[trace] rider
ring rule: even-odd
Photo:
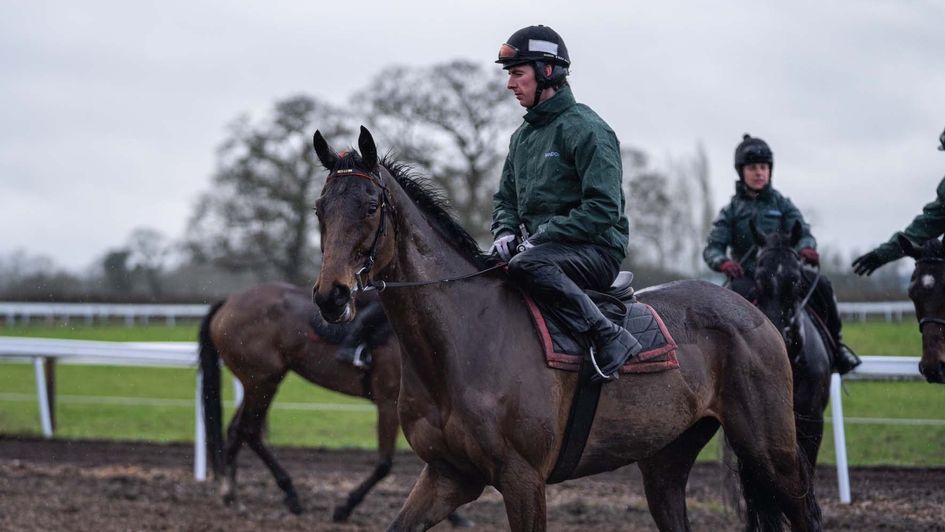
[[[935,200],[924,206],[922,214],[916,216],[909,226],[903,231],[904,236],[917,244],[921,244],[928,240],[942,235],[945,231],[945,179],[944,177],[937,187]],[[852,265],[855,272],[860,275],[870,275],[877,269],[887,263],[905,256],[897,240],[898,233],[892,236],[890,240],[856,259]],[[938,149],[945,152],[945,131],[943,131],[939,138],[940,145]]]
[[[576,103],[567,79],[570,59],[563,39],[550,27],[539,25],[519,29],[500,48],[497,61],[509,73],[507,88],[513,92],[520,105],[527,109],[523,124],[513,133],[494,203],[492,230],[495,239],[491,251],[509,263],[509,275],[569,332],[589,340],[599,372],[595,380],[612,380],[626,361],[642,349],[631,333],[607,319],[582,289],[606,290],[613,282],[626,255],[629,233],[622,187],[622,166],[618,140],[612,129],[588,106]],[[515,237],[520,229],[522,238]]]
[[[813,266],[819,266],[819,255],[816,249],[816,242],[801,213],[789,198],[782,195],[772,187],[773,153],[762,139],[745,134],[735,151],[734,165],[739,178],[735,185],[736,191],[729,204],[720,211],[709,234],[703,256],[706,263],[711,269],[724,273],[729,279],[731,289],[749,300],[754,299],[755,246],[749,223],[754,220],[759,230],[766,233],[790,230],[796,222],[801,222],[802,236],[797,245],[798,253],[803,261]],[[820,275],[809,305],[823,319],[836,347],[834,365],[838,373],[845,374],[860,364],[860,360],[841,340],[841,322],[831,284],[825,277]],[[808,282],[813,282],[813,276],[806,269],[804,274]],[[726,252],[731,247],[731,259]]]

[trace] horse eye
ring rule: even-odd
[[[369,204],[367,213],[369,214],[367,215],[372,215],[376,212],[378,208],[378,204],[375,202],[373,202]]]

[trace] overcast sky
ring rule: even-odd
[[[302,92],[342,105],[380,69],[391,64],[425,65],[460,57],[490,63],[507,37],[519,27],[540,23],[552,26],[565,38],[573,63],[571,80],[577,99],[591,106],[612,126],[623,143],[643,148],[658,158],[689,154],[702,141],[710,158],[715,205],[720,208],[733,191],[732,151],[744,132],[765,138],[775,151],[774,185],[805,213],[822,247],[865,250],[906,225],[934,195],[935,187],[945,172],[945,154],[935,150],[945,119],[945,1],[727,2],[508,2],[389,1],[372,3],[296,1],[242,2],[135,2],[86,0],[82,2],[21,1],[0,3],[0,255],[19,249],[50,256],[66,268],[84,268],[109,247],[121,244],[135,226],[155,227],[173,239],[181,236],[198,193],[207,189],[227,123],[243,112],[264,113],[276,99]]]

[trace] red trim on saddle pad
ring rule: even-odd
[[[621,367],[620,373],[653,373],[678,368],[677,345],[667,329],[662,319],[651,306],[646,305],[655,319],[667,343],[660,347],[643,352],[630,360]],[[527,306],[540,338],[547,365],[552,368],[575,372],[579,370],[582,356],[555,352],[550,334],[547,327],[545,320],[538,307],[529,296],[524,295]],[[659,360],[651,360],[655,358],[662,358]]]

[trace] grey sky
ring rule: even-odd
[[[623,143],[643,148],[658,158],[689,154],[700,140],[708,152],[718,208],[732,193],[731,153],[744,131],[768,140],[775,152],[774,184],[805,212],[822,247],[865,250],[901,228],[930,200],[945,171],[945,155],[935,150],[936,138],[945,126],[945,2],[740,2],[477,2],[159,2],[4,2],[0,13],[0,254],[23,248],[73,268],[84,267],[108,247],[122,243],[135,226],[153,226],[174,239],[181,235],[197,194],[207,188],[226,124],[243,111],[262,113],[277,99],[302,91],[340,105],[382,67],[392,64],[424,65],[459,57],[491,61],[509,33],[534,22],[551,25],[565,37],[573,60],[572,82],[577,98],[591,106],[611,124]]]

